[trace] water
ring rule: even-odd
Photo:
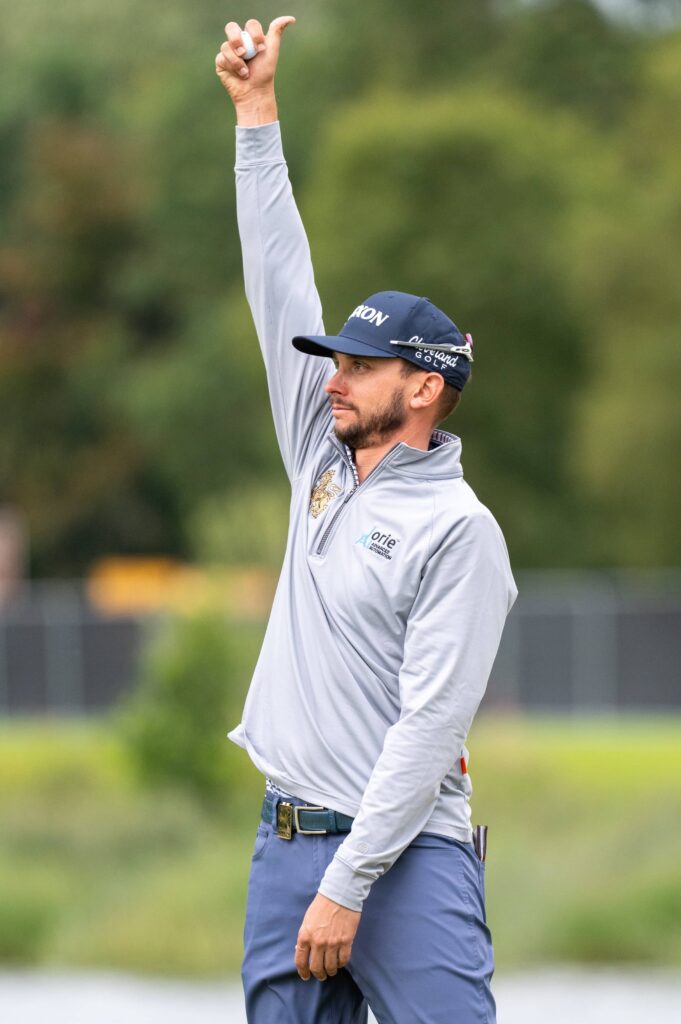
[[[182,1024],[246,1024],[240,989],[236,983],[196,983],[140,978],[110,973],[86,973],[0,972],[0,1017],[11,1024]],[[497,1000],[499,1024],[640,1024],[651,1020],[658,1024],[677,1024],[681,1019],[681,972],[640,969],[589,971],[575,968],[543,970],[495,977],[494,989]]]

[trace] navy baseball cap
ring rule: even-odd
[[[461,391],[469,377],[473,360],[471,335],[463,336],[455,324],[427,298],[396,291],[375,293],[354,309],[338,335],[310,336],[296,336],[291,340],[295,348],[307,354],[329,357],[332,352],[370,357],[401,357],[425,370],[441,373],[445,381]]]

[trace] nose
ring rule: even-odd
[[[346,389],[340,366],[324,385],[324,388],[328,395],[335,394],[340,394],[345,393]]]

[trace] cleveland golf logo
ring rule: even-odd
[[[443,363],[450,367],[455,367],[459,359],[458,355],[454,356],[444,352],[431,352],[426,349],[427,344],[422,337],[415,335],[409,339],[409,343],[419,344],[424,346],[424,351],[416,350],[415,357],[427,363],[435,362],[436,363]]]
[[[396,545],[400,543],[400,539],[393,536],[389,533],[381,531],[378,527],[373,527],[358,538],[354,543],[362,545],[366,549],[388,560],[392,559],[393,551]]]

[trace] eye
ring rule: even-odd
[[[368,368],[368,364],[363,362],[360,360],[353,360],[353,369],[356,372],[360,372]]]

